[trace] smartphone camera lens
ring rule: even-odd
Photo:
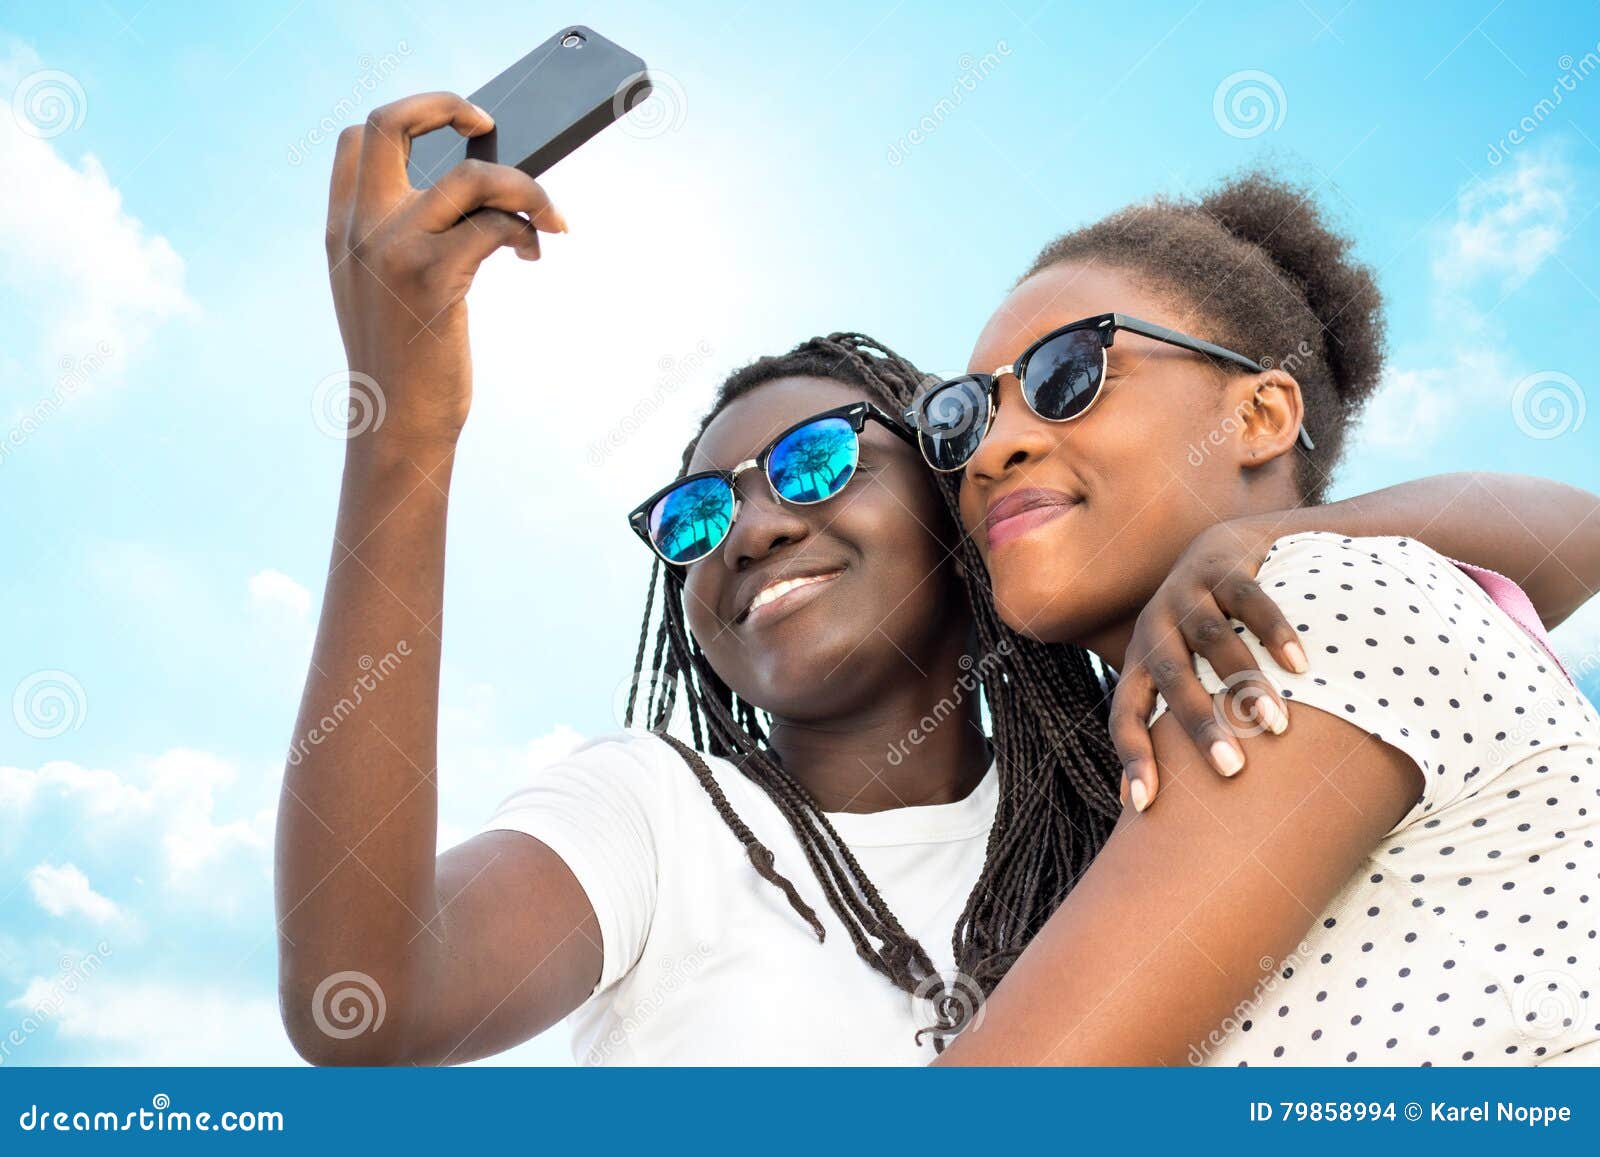
[[[579,32],[570,32],[565,35],[561,41],[561,46],[568,48],[580,48],[585,44],[585,39]]]

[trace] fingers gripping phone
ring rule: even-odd
[[[468,158],[513,165],[534,178],[632,109],[649,94],[652,85],[643,60],[585,26],[569,25],[468,97],[495,118],[495,129],[469,140],[448,127],[425,134],[413,140],[408,168],[413,187],[428,188],[459,162]]]

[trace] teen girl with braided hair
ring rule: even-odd
[[[973,568],[952,565],[959,544],[948,510],[895,418],[923,380],[907,363],[856,334],[816,340],[733,376],[686,457],[684,479],[641,505],[634,525],[658,556],[650,595],[661,607],[653,639],[649,608],[639,646],[640,722],[662,731],[681,713],[689,742],[639,731],[593,743],[534,777],[475,839],[436,857],[435,732],[445,509],[451,462],[471,391],[462,297],[480,260],[502,244],[537,257],[537,233],[565,227],[536,184],[514,170],[469,164],[429,195],[406,185],[403,159],[410,136],[448,123],[471,135],[490,126],[480,110],[443,94],[397,102],[340,139],[331,195],[329,242],[335,297],[352,367],[385,383],[388,421],[349,443],[335,550],[302,718],[314,722],[377,643],[412,638],[412,655],[362,708],[367,726],[342,727],[288,768],[278,830],[282,1008],[292,1040],[319,1062],[451,1063],[508,1048],[573,1012],[579,1058],[597,1062],[916,1062],[965,1021],[978,993],[996,982],[1104,842],[1117,813],[1118,764],[1102,725],[1102,686],[1086,656],[1015,635],[998,621]],[[329,977],[361,971],[385,991],[387,1016],[378,1031],[342,1040],[319,1029]],[[974,682],[981,680],[994,717],[992,749],[982,730]],[[946,981],[953,964],[969,975],[968,988]]]

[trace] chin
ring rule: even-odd
[[[1096,589],[1094,563],[1073,544],[1069,547],[1060,542],[1022,540],[1003,545],[1001,557],[987,561],[996,610],[1005,624],[1024,636],[1045,642],[1073,641],[1087,626],[1090,608],[1100,605],[1103,592]],[[1062,581],[1060,576],[1079,576]]]
[[[1058,561],[1042,562],[1037,565],[1015,565],[1009,564],[990,574],[994,600],[1000,619],[1015,632],[1043,643],[1083,643],[1123,610],[1124,592],[1114,586],[1115,576],[1085,568],[1080,578],[1065,583],[1053,577],[1075,569]]]
[[[1069,599],[1064,591],[1027,580],[1012,584],[994,583],[994,596],[996,609],[1002,621],[1017,633],[1040,642],[1068,642],[1077,633],[1074,626],[1080,619],[1073,606],[1077,599]]]
[[[870,637],[829,626],[819,631],[813,622],[808,632],[801,623],[794,623],[793,638],[771,648],[751,667],[749,688],[740,691],[741,697],[774,715],[792,719],[818,718],[853,710],[861,703],[863,684],[870,681],[869,666],[874,643]]]

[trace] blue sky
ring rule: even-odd
[[[327,434],[318,385],[343,368],[320,242],[333,126],[412,90],[474,88],[574,16],[644,55],[662,79],[641,120],[609,130],[544,179],[574,227],[534,266],[492,259],[471,298],[477,391],[453,489],[441,773],[446,842],[468,834],[533,762],[615,724],[613,702],[631,667],[648,562],[621,515],[672,468],[695,415],[724,371],[821,330],[865,329],[936,371],[962,366],[983,319],[1034,252],[1056,233],[1152,193],[1194,191],[1243,164],[1268,160],[1320,190],[1381,276],[1393,337],[1388,378],[1338,479],[1340,495],[1431,472],[1468,468],[1532,472],[1600,490],[1600,366],[1600,24],[1592,5],[1466,3],[1418,7],[1332,0],[1106,6],[1029,0],[955,5],[475,5],[298,3],[215,7],[121,1],[0,8],[0,586],[9,612],[0,655],[0,819],[0,1064],[291,1061],[276,1020],[270,870],[272,814],[326,567],[342,444]],[[1600,616],[1589,612],[1557,634],[1568,657],[1600,667]],[[561,1029],[506,1059],[565,1063]]]

